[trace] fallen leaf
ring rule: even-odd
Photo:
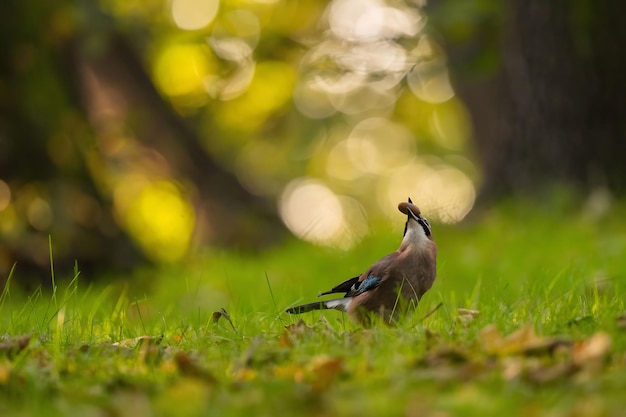
[[[612,346],[612,341],[610,336],[604,332],[598,332],[588,339],[574,344],[572,350],[572,358],[574,363],[580,366],[600,364],[598,363],[604,359],[609,352]]]
[[[224,308],[220,308],[220,310],[212,313],[212,321],[216,326],[222,317],[229,322],[234,332],[237,333],[237,331],[233,323],[229,314]]]
[[[456,320],[460,323],[464,325],[467,325],[476,319],[480,314],[481,313],[477,310],[473,310],[469,309],[459,308],[457,311],[458,314]]]
[[[522,358],[518,357],[508,357],[510,358],[505,358],[501,361],[502,375],[504,379],[509,380],[515,379],[521,375],[524,369],[524,362]]]
[[[254,380],[258,376],[258,372],[256,370],[249,368],[239,368],[234,371],[234,378],[236,382],[246,382]]]
[[[286,331],[284,331],[279,338],[278,343],[279,346],[285,348],[291,348],[295,345],[294,344],[289,333]]]
[[[483,348],[487,353],[494,354],[500,352],[505,343],[502,335],[495,324],[491,324],[483,328],[480,332],[480,340]]]
[[[308,325],[301,319],[297,323],[293,323],[285,326],[285,330],[279,338],[278,342],[279,346],[287,348],[292,348],[294,345],[294,337],[298,337],[303,335],[311,331],[312,327]]]
[[[112,343],[112,347],[131,348],[142,347],[148,345],[159,345],[163,339],[163,335],[158,336],[141,336],[133,338],[123,340],[119,342]]]
[[[206,369],[200,366],[195,359],[191,357],[188,353],[183,351],[178,351],[174,357],[174,360],[179,371],[182,375],[193,378],[201,380],[210,384],[213,384],[217,382],[216,378]]]
[[[468,362],[468,356],[466,352],[456,347],[443,347],[427,353],[417,361],[417,366],[426,367],[436,367],[444,365],[456,365]]]
[[[31,335],[23,335],[21,336],[2,336],[0,339],[0,352],[9,356],[16,355],[27,347],[31,339]]]
[[[8,382],[10,378],[12,370],[12,367],[10,363],[5,358],[5,362],[0,363],[0,385],[6,385]]]
[[[296,335],[300,335],[304,334],[310,330],[312,329],[312,327],[308,325],[301,319],[299,319],[297,323],[290,324],[285,326],[285,329],[288,333]]]
[[[163,338],[163,334],[159,336],[141,336],[134,338],[126,339],[119,342],[112,343],[110,346],[118,350],[131,355],[137,350],[139,351],[139,359],[143,362],[151,362],[153,363],[162,358],[162,348],[159,346]],[[83,345],[78,349],[82,352],[86,352],[91,348],[87,345]]]
[[[616,323],[618,328],[622,329],[626,329],[626,313],[623,313],[616,318]]]
[[[471,318],[475,318],[479,316],[480,315],[480,311],[476,310],[462,308],[458,308],[457,312],[459,316],[470,316]]]
[[[526,377],[529,382],[540,384],[547,383],[566,378],[568,378],[577,372],[577,368],[571,361],[564,361],[566,362],[561,362],[551,365],[546,366],[544,365],[538,366],[528,371]]]
[[[311,359],[305,368],[311,383],[312,388],[316,391],[321,391],[327,389],[336,378],[344,369],[344,360],[342,357],[338,357],[325,355],[317,355]]]
[[[558,348],[564,346],[570,346],[572,342],[567,339],[551,337],[543,337],[537,336],[531,325],[525,325],[505,337],[500,333],[496,326],[492,324],[483,328],[480,334],[481,343],[485,351],[490,354],[502,356],[521,354],[530,356],[535,355],[551,354]]]
[[[296,382],[302,382],[304,379],[304,368],[300,365],[294,364],[292,363],[287,365],[275,366],[273,370],[273,373],[276,378],[285,379],[292,378]]]

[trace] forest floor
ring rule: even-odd
[[[475,216],[461,225],[432,225],[439,248],[437,281],[413,314],[392,328],[382,324],[363,330],[337,310],[290,316],[282,312],[290,305],[315,300],[316,294],[359,272],[398,246],[403,224],[377,226],[364,241],[350,251],[329,250],[293,240],[280,247],[255,255],[224,251],[199,254],[185,264],[138,271],[131,276],[102,278],[92,285],[76,270],[73,278],[55,270],[50,288],[24,293],[18,289],[19,269],[13,274],[0,299],[0,415],[93,416],[276,416],[280,415],[339,416],[617,416],[626,413],[626,210],[616,206],[608,215],[591,207],[569,209],[554,205],[542,207],[510,203]]]

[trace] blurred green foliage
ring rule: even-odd
[[[48,233],[53,236],[60,253],[80,259],[101,251],[112,243],[99,244],[94,230],[111,237],[129,233],[147,256],[155,260],[179,260],[190,247],[201,209],[193,200],[197,187],[171,170],[171,161],[185,145],[174,137],[169,139],[166,153],[137,138],[151,121],[138,114],[129,100],[142,86],[103,79],[109,68],[89,69],[89,60],[103,55],[114,38],[120,36],[132,46],[152,83],[182,121],[198,134],[204,151],[237,178],[249,193],[278,202],[278,212],[287,226],[299,237],[332,246],[350,247],[367,234],[368,226],[361,212],[372,218],[393,215],[394,206],[410,193],[433,220],[452,222],[462,219],[472,206],[477,172],[468,155],[471,123],[464,106],[453,94],[444,53],[426,23],[424,11],[413,3],[339,0],[260,1],[174,0],[168,2],[103,0],[99,2],[11,4],[14,20],[4,27],[3,92],[3,134],[1,144],[7,169],[0,173],[0,213],[3,241],[11,250],[0,253],[0,263],[6,271],[18,253],[31,246],[44,253]],[[293,208],[299,205],[311,208],[311,214]],[[346,230],[359,231],[342,241]],[[158,208],[161,197],[172,203]]]

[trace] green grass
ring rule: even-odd
[[[603,416],[622,415],[626,385],[626,331],[616,319],[625,312],[626,226],[624,207],[616,207],[610,215],[592,220],[578,210],[555,207],[534,207],[520,203],[504,205],[460,226],[433,225],[439,247],[438,280],[414,313],[393,329],[382,325],[364,331],[338,312],[316,312],[296,317],[281,313],[289,305],[314,299],[316,293],[358,273],[398,245],[403,224],[378,226],[356,249],[346,252],[324,249],[295,241],[258,255],[211,250],[182,265],[139,271],[128,277],[114,277],[89,286],[77,269],[66,277],[52,268],[52,289],[23,294],[19,289],[19,267],[13,272],[0,297],[0,324],[5,335],[0,343],[0,415],[119,416],[229,415],[464,416]],[[533,328],[537,338],[513,337],[495,349],[492,343],[526,326]],[[458,308],[479,310],[480,314],[468,322],[459,317]],[[233,324],[213,314],[222,308],[228,312]]]

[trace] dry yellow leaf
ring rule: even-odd
[[[528,355],[535,355],[547,353],[551,353],[558,347],[571,345],[570,341],[565,339],[550,337],[541,337],[536,334],[532,326],[527,324],[505,337],[500,332],[495,325],[492,324],[481,330],[480,337],[481,342],[485,351],[490,354],[502,356],[519,354]]]
[[[8,383],[11,373],[11,366],[9,362],[4,362],[0,364],[0,385],[4,385]]]
[[[292,348],[294,345],[290,335],[286,330],[285,332],[283,332],[279,338],[278,343],[280,347],[288,348]]]
[[[598,332],[588,339],[574,344],[572,351],[572,357],[575,364],[582,366],[592,363],[597,363],[606,357],[610,350],[612,345],[611,337],[606,332]]]
[[[202,367],[197,363],[195,359],[185,352],[181,351],[176,353],[174,360],[178,369],[182,375],[202,380],[208,383],[212,384],[217,382],[216,378],[207,370]]]

